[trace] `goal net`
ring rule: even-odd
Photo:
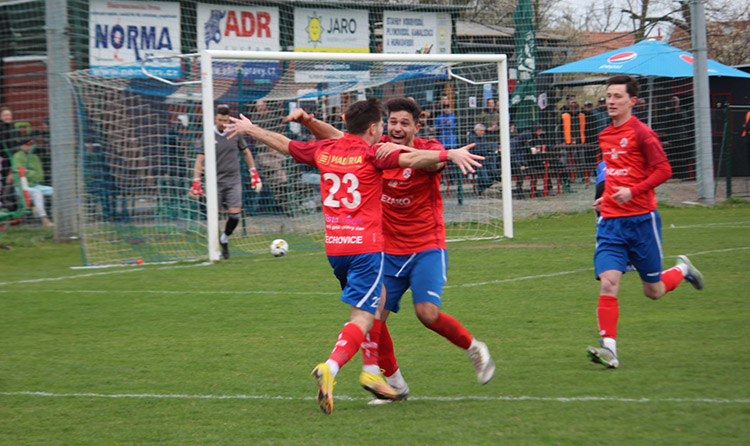
[[[80,223],[84,263],[94,265],[220,258],[218,238],[227,216],[216,201],[216,169],[214,155],[214,110],[217,105],[228,105],[233,116],[243,114],[262,127],[300,141],[313,137],[302,125],[281,122],[292,109],[302,107],[339,129],[346,130],[341,114],[352,102],[374,96],[386,101],[394,97],[412,97],[425,109],[417,137],[439,139],[446,148],[460,147],[476,140],[475,129],[480,122],[486,128],[474,151],[491,156],[478,174],[465,176],[452,165],[444,171],[441,187],[448,240],[513,237],[508,104],[507,93],[506,60],[504,55],[442,55],[204,51],[201,55],[147,61],[138,77],[109,77],[85,69],[68,74],[77,105]],[[242,217],[230,240],[232,255],[267,254],[271,240],[284,237],[293,251],[323,247],[323,221],[318,172],[247,138],[263,184],[260,194],[250,189],[247,168],[241,158],[243,176]],[[205,147],[204,183],[206,196],[195,200],[189,194],[197,151]],[[494,112],[488,113],[488,99],[498,104]]]

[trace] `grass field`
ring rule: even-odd
[[[749,321],[750,205],[736,203],[708,208],[662,208],[665,267],[673,264],[676,254],[687,254],[706,276],[706,289],[699,293],[686,283],[657,303],[643,297],[637,274],[626,274],[620,292],[619,369],[610,371],[587,361],[584,348],[597,342],[595,310],[599,288],[592,271],[594,216],[590,213],[519,220],[515,240],[451,243],[449,281],[442,308],[489,345],[498,368],[494,380],[485,386],[478,385],[471,363],[463,352],[420,325],[409,305],[388,320],[399,360],[413,396],[407,401],[379,407],[367,406],[368,395],[358,387],[359,354],[337,376],[335,410],[327,417],[317,407],[311,368],[326,358],[349,311],[338,300],[338,286],[322,251],[291,252],[287,257],[245,256],[211,265],[190,264],[86,270],[69,269],[81,263],[78,245],[53,243],[35,231],[2,236],[14,249],[0,252],[0,445],[210,444],[371,445],[434,444],[750,444],[750,325]],[[19,242],[19,236],[36,238],[29,242]]]

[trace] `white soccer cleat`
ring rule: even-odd
[[[495,365],[491,358],[489,350],[485,343],[479,341],[475,341],[474,345],[467,350],[468,355],[472,361],[477,374],[478,382],[483,385],[489,382],[493,378],[495,370]]]
[[[686,255],[678,255],[676,264],[686,264],[688,271],[688,273],[684,275],[684,279],[688,282],[695,288],[702,291],[704,284],[703,274],[693,265]]]
[[[603,365],[608,368],[619,368],[619,361],[616,355],[608,348],[603,345],[602,341],[600,341],[601,348],[588,347],[586,352],[588,357],[592,362]]]
[[[395,401],[402,401],[407,399],[410,391],[408,385],[404,384],[403,388],[392,384],[391,383],[391,387],[397,392],[397,396],[393,399],[384,399],[376,398],[368,402],[368,405],[382,405],[389,404]]]

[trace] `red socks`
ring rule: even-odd
[[[382,323],[380,329],[381,327],[378,356],[379,365],[385,376],[388,377],[392,376],[399,368],[395,355],[392,339],[388,330],[386,323]]]
[[[329,359],[334,361],[341,367],[349,361],[357,352],[365,339],[365,335],[361,329],[354,323],[347,323],[342,329],[339,334],[334,349],[329,357]]]
[[[667,292],[674,290],[680,284],[684,277],[682,270],[677,265],[661,273],[661,279],[665,286]]]
[[[600,295],[597,311],[597,315],[599,328],[599,333],[601,337],[610,337],[616,340],[617,325],[619,314],[618,302],[617,297],[602,295]]]
[[[366,336],[364,341],[361,345],[363,366],[373,366],[378,367],[378,361],[379,343],[381,335],[381,328],[383,325],[380,319],[374,319],[372,327]]]
[[[447,339],[455,345],[465,350],[467,350],[471,345],[473,337],[458,321],[449,315],[443,313],[439,313],[438,319],[432,324],[426,327],[429,329],[439,334]]]

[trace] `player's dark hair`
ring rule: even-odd
[[[223,105],[218,105],[216,109],[216,114],[219,115],[228,115],[230,114],[230,110],[228,105],[225,105],[221,104]]]
[[[345,119],[348,133],[355,135],[361,135],[365,134],[369,126],[382,120],[385,113],[381,102],[378,98],[372,97],[366,100],[356,102],[349,106],[345,113]]]
[[[640,91],[640,87],[637,81],[632,77],[628,75],[617,75],[610,77],[607,81],[606,86],[608,87],[611,85],[625,85],[627,93],[632,97],[637,97]]]
[[[417,123],[422,112],[421,108],[414,100],[407,98],[398,98],[390,99],[386,104],[387,111],[389,115],[394,112],[405,111],[412,115],[414,122]]]

